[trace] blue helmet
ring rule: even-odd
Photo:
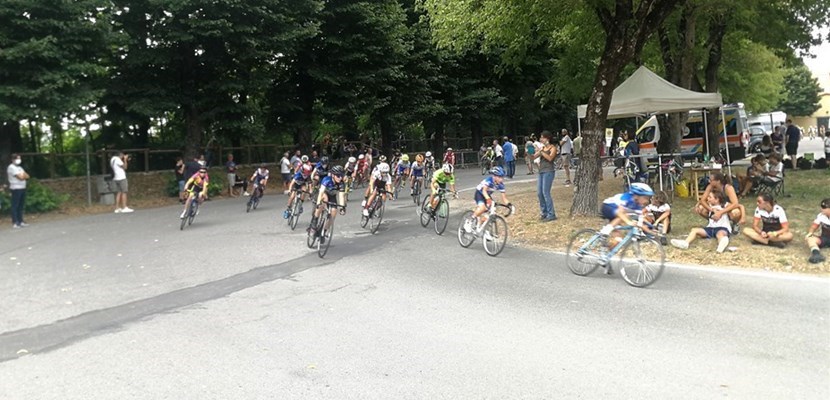
[[[650,186],[644,183],[632,183],[629,189],[629,192],[634,195],[649,196],[653,196],[654,192]]]
[[[499,166],[497,166],[490,169],[489,173],[492,175],[500,177],[504,177],[505,176],[505,172],[503,168]]]

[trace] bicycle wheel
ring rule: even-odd
[[[311,227],[310,225],[307,234],[307,245],[309,249],[310,249],[314,248],[318,241],[318,237],[316,233],[317,231],[318,226],[314,226],[315,229],[310,229]]]
[[[371,223],[371,233],[374,234],[376,233],[382,221],[383,216],[385,207],[385,205],[382,201],[377,204],[370,221]]]
[[[439,202],[435,213],[435,226],[434,224],[435,231],[438,235],[442,235],[444,232],[448,224],[449,214],[449,205],[447,199],[443,199]]]
[[[572,273],[581,276],[586,276],[592,273],[599,267],[601,255],[606,251],[602,248],[603,244],[598,238],[598,232],[593,229],[584,229],[577,232],[571,237],[566,250],[566,262]]]
[[[289,225],[292,231],[296,228],[299,218],[300,214],[300,210],[302,202],[296,197],[294,200],[290,218],[289,219]]]
[[[419,208],[420,212],[420,223],[422,227],[426,228],[432,219],[433,217],[429,208],[430,204],[426,199]]]
[[[636,287],[643,288],[648,286],[655,282],[661,275],[665,266],[665,253],[663,247],[657,240],[647,237],[637,237],[627,244],[620,254],[620,265],[619,269],[622,277],[629,285]]]
[[[190,212],[188,218],[188,225],[191,225],[198,211],[199,205],[198,200],[194,199],[190,208]]]
[[[330,246],[332,239],[333,239],[334,221],[331,221],[330,226],[327,228],[323,229],[327,223],[329,218],[328,214],[329,210],[326,210],[326,220],[321,226],[322,232],[320,240],[318,242],[318,255],[321,259],[325,256]]]
[[[184,213],[184,218],[181,218],[180,229],[181,230],[183,230],[186,225],[189,218],[191,205],[189,202]]]
[[[247,203],[246,209],[246,213],[250,212],[250,211],[252,207],[253,198],[255,195],[254,193],[249,199]]]
[[[473,217],[473,211],[466,211],[463,215],[458,228],[458,240],[460,245],[465,248],[469,247],[475,240],[475,234],[472,232],[467,233],[464,229],[465,222]]]
[[[415,185],[413,189],[413,195],[412,193],[413,202],[414,202],[416,206],[421,204],[420,203],[420,182],[416,179]]]
[[[260,195],[256,197],[253,202],[253,208],[255,211],[260,201],[261,195]]]
[[[486,174],[488,170],[488,166],[486,162],[482,162],[480,165],[481,169],[481,174],[484,175]]]
[[[505,219],[498,215],[492,215],[484,229],[482,237],[482,244],[487,254],[494,257],[501,253],[506,245],[509,234],[508,231],[508,227]]]

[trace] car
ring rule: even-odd
[[[760,153],[760,146],[764,136],[768,135],[761,126],[749,126],[750,137],[749,142],[747,147],[748,151],[748,154],[755,154]]]

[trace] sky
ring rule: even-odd
[[[823,43],[819,46],[811,48],[810,53],[817,57],[813,58],[804,58],[805,63],[819,81],[819,83],[822,87],[824,92],[830,92],[830,43],[828,43],[828,33],[830,32],[830,28],[826,27],[819,31],[824,39]]]

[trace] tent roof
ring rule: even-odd
[[[681,88],[667,81],[644,66],[640,66],[628,79],[617,87],[614,91],[608,115],[609,119],[631,117],[648,113],[659,113],[679,112],[710,107],[717,107],[722,105],[722,96],[718,93],[701,93]],[[579,118],[585,118],[587,105],[580,105],[577,109]]]

